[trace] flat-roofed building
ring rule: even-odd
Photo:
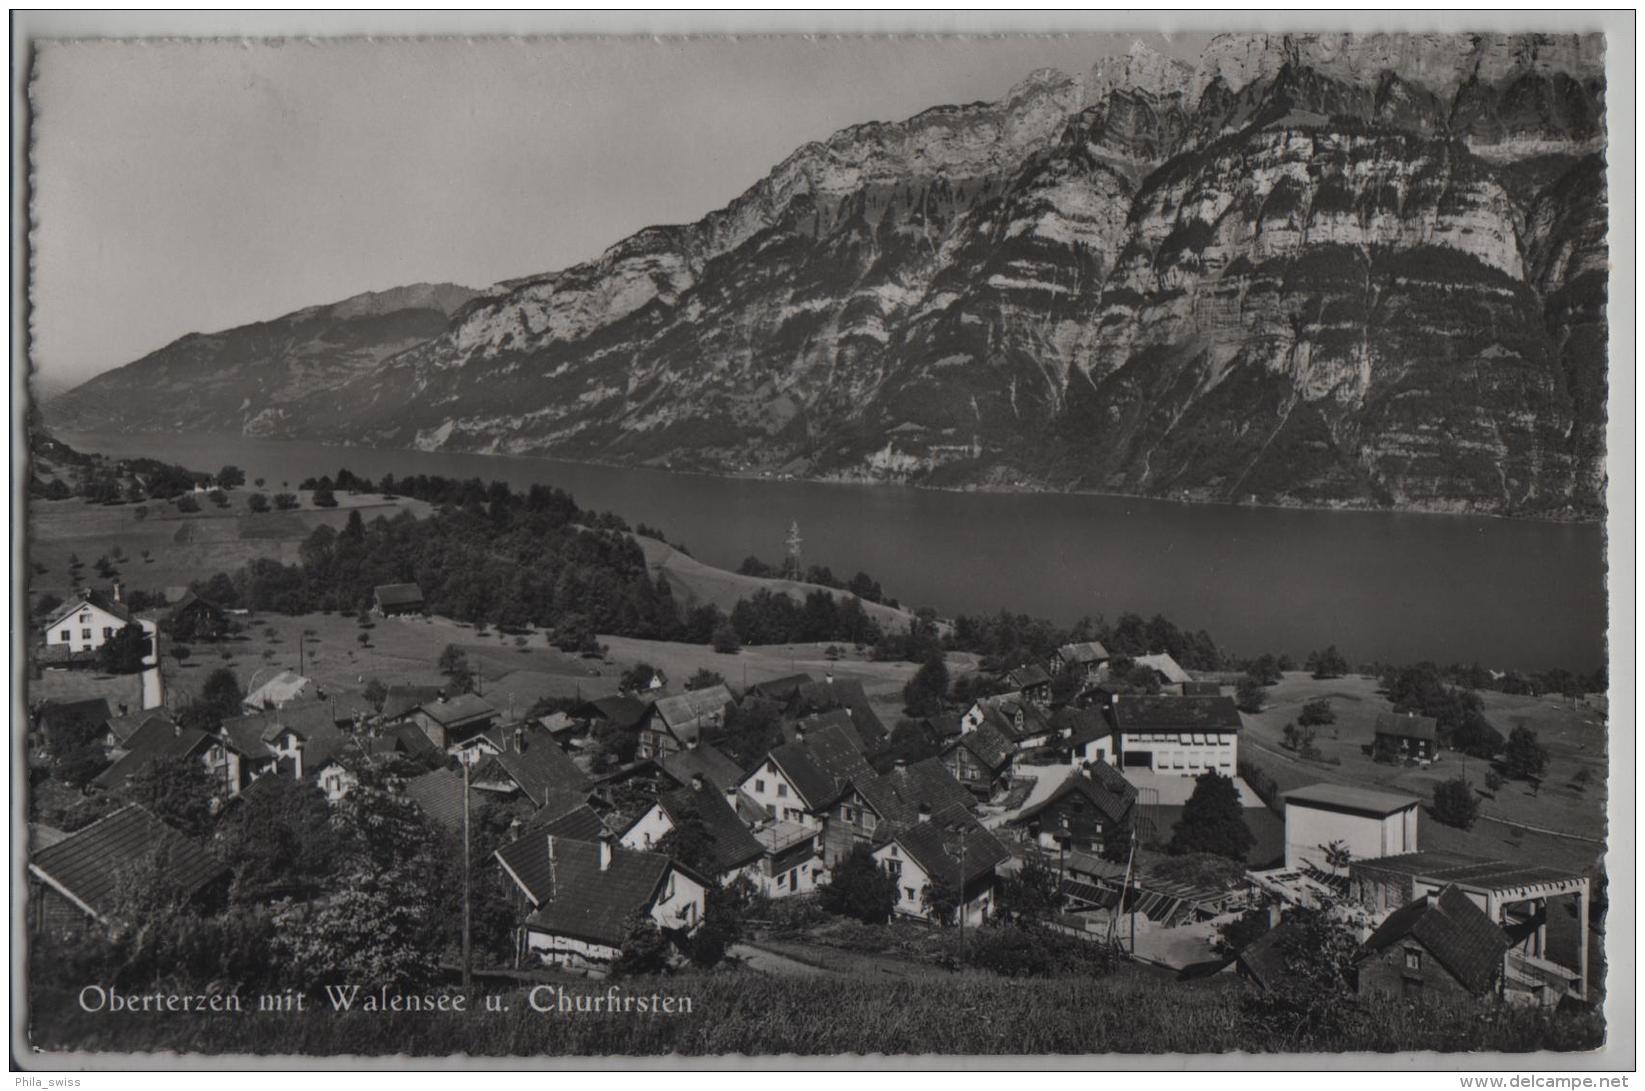
[[[1328,846],[1340,843],[1355,861],[1409,853],[1417,850],[1419,799],[1370,789],[1322,783],[1285,792],[1285,865],[1290,871],[1309,866],[1328,871],[1332,870],[1326,859]]]

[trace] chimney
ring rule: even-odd
[[[557,853],[556,850],[556,839],[554,835],[550,834],[546,836],[547,852],[548,858],[551,864],[556,860]]]
[[[694,792],[701,792],[704,787],[704,779],[700,773],[694,773],[691,778],[691,787]]]
[[[115,603],[124,603],[123,592],[123,586],[121,582],[117,580],[112,582],[112,590]]]
[[[738,794],[735,786],[728,786],[724,791],[724,797],[726,805],[736,814],[738,809]]]
[[[124,716],[128,714],[128,705],[123,702],[118,704],[119,715]]]
[[[524,752],[525,733],[523,725],[517,725],[513,733],[515,750],[520,753]]]
[[[612,837],[608,831],[602,831],[599,837],[599,865],[601,873],[609,870],[613,856],[613,850]]]
[[[893,772],[902,772],[906,770],[907,766],[906,760],[902,758],[897,758],[893,764]]]
[[[832,686],[834,682],[834,677],[831,670],[828,670],[825,674],[825,684]]]
[[[805,727],[801,724],[796,722],[794,731],[795,739],[797,743],[805,741]]]
[[[918,811],[918,822],[923,823],[930,821],[932,811],[930,805],[925,803],[920,803]]]
[[[173,727],[174,737],[181,737],[182,727],[180,722],[173,721]]]

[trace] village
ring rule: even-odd
[[[267,815],[324,802],[319,823],[415,813],[414,837],[443,838],[460,864],[460,894],[442,902],[441,945],[419,951],[407,978],[513,987],[534,981],[733,969],[759,975],[1094,973],[1128,964],[1168,991],[1212,980],[1279,998],[1313,986],[1321,958],[1335,958],[1333,987],[1371,1006],[1416,1000],[1582,1010],[1597,1002],[1603,885],[1558,831],[1527,825],[1483,852],[1465,823],[1442,813],[1443,779],[1429,798],[1384,782],[1465,768],[1469,756],[1446,745],[1434,718],[1402,710],[1344,663],[1276,673],[1264,699],[1239,672],[1183,669],[1167,650],[1115,654],[1097,639],[1062,643],[1046,658],[1003,665],[956,653],[914,666],[874,662],[845,642],[725,650],[601,636],[580,653],[555,652],[553,626],[474,627],[432,615],[417,583],[376,584],[358,617],[279,616],[215,603],[203,579],[156,605],[131,603],[119,579],[82,587],[40,619],[32,666],[28,737],[31,790],[28,929],[38,939],[68,945],[131,928],[131,913],[165,895],[207,913],[261,901],[281,914],[308,895],[310,925],[336,909],[333,897],[273,874],[256,895],[223,830],[256,812],[258,837],[299,829]],[[405,645],[403,678],[369,676],[352,649],[337,663],[338,626],[358,629],[358,651]],[[510,653],[558,662],[555,686],[520,691],[493,662]],[[189,792],[208,800],[193,831],[162,816]]]

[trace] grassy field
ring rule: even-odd
[[[691,1001],[687,1015],[534,1012],[523,988],[502,995],[508,1010],[489,1014],[476,999],[470,1012],[438,1014],[335,1013],[318,994],[303,1013],[257,1013],[254,996],[242,1015],[85,1014],[69,991],[38,990],[28,1022],[36,1048],[209,1054],[410,1055],[544,1056],[785,1054],[815,1055],[932,1053],[962,1055],[1275,1052],[1298,1050],[1404,1052],[1576,1050],[1596,1048],[1605,1034],[1600,1016],[1511,1009],[1449,1008],[1435,1005],[1341,1006],[1340,1024],[1313,1040],[1299,1038],[1293,1021],[1255,1007],[1239,981],[1225,976],[1178,988],[1162,989],[1154,978],[1125,976],[1018,981],[974,973],[919,979],[766,976],[746,971],[614,982],[622,995],[650,997],[653,993]],[[560,985],[573,995],[608,996],[606,982]]]
[[[1282,682],[1269,689],[1265,711],[1243,717],[1248,729],[1241,741],[1241,755],[1268,770],[1284,790],[1322,781],[1362,786],[1406,794],[1431,802],[1436,784],[1463,772],[1475,786],[1481,801],[1481,820],[1469,831],[1454,830],[1431,820],[1422,823],[1422,847],[1466,852],[1489,857],[1506,856],[1559,866],[1592,866],[1601,854],[1606,828],[1606,725],[1590,711],[1558,697],[1535,698],[1484,692],[1485,714],[1505,735],[1519,725],[1535,730],[1552,757],[1539,791],[1524,782],[1510,780],[1495,794],[1485,791],[1486,762],[1446,750],[1427,768],[1378,764],[1361,750],[1373,740],[1376,715],[1393,710],[1373,679],[1356,676],[1316,681],[1304,673],[1288,673]],[[1324,762],[1303,761],[1280,744],[1284,725],[1296,719],[1304,702],[1329,697],[1338,722],[1318,730],[1316,743]],[[1572,784],[1579,770],[1588,769],[1592,778],[1586,789]]]
[[[166,502],[109,506],[88,504],[78,499],[29,502],[28,563],[45,565],[46,572],[30,572],[30,590],[35,596],[48,591],[65,598],[72,591],[68,558],[75,553],[84,564],[82,578],[96,585],[105,585],[92,567],[98,558],[120,548],[128,559],[116,566],[128,588],[155,591],[186,587],[191,581],[234,569],[260,556],[294,564],[300,544],[318,525],[344,526],[350,510],[358,508],[367,520],[405,510],[421,516],[429,510],[424,502],[402,498],[390,501],[377,494],[338,494],[336,509],[311,508],[309,493],[298,493],[304,507],[296,511],[251,514],[245,500],[255,489],[228,490],[230,506],[220,509],[201,497],[201,512],[185,515]],[[142,505],[149,513],[140,520],[135,512]]]

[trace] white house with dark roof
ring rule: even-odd
[[[95,651],[133,620],[133,616],[122,602],[123,595],[119,584],[115,584],[112,598],[91,588],[82,588],[78,598],[61,605],[45,624],[45,642],[48,649],[60,648],[72,655]]]
[[[1371,789],[1321,783],[1285,792],[1285,866],[1288,871],[1311,867],[1329,871],[1325,847],[1339,842],[1357,861],[1417,852],[1420,799]]]
[[[935,814],[923,809],[918,820],[901,828],[873,853],[874,860],[897,881],[898,899],[894,911],[905,916],[929,917],[928,899],[933,885],[941,883],[960,895],[965,924],[980,924],[993,909],[998,866],[1011,858],[1011,853],[1000,840],[963,809],[954,808]]]

